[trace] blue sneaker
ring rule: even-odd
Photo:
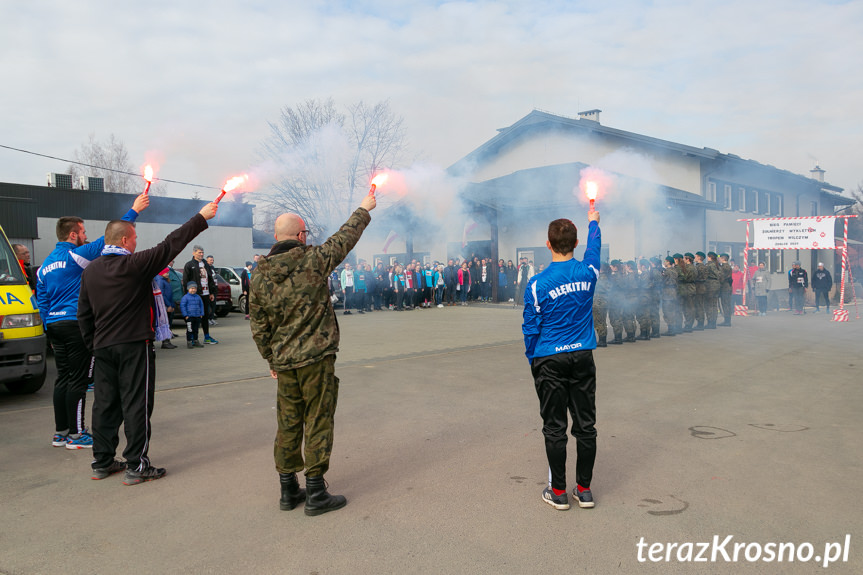
[[[69,440],[68,436],[59,434],[54,434],[52,441],[52,446],[57,447],[63,447],[67,444]]]
[[[86,430],[80,434],[79,438],[75,439],[70,438],[66,444],[66,449],[74,450],[79,449],[88,449],[93,447],[93,438]]]
[[[208,336],[204,338],[204,343],[209,344],[218,344],[219,342],[215,339],[209,336]]]

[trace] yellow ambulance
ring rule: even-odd
[[[46,338],[36,299],[27,282],[25,275],[1,225],[0,228],[0,384],[4,384],[10,392],[18,394],[33,393],[41,389],[46,377]]]

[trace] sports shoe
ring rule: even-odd
[[[91,435],[85,430],[84,430],[77,439],[69,438],[67,443],[65,444],[66,449],[74,450],[79,449],[91,449],[93,446],[93,439]]]
[[[594,508],[594,503],[591,491],[589,488],[581,491],[580,492],[577,486],[573,491],[573,495],[577,500],[580,508]]]
[[[556,496],[550,487],[546,487],[542,493],[542,500],[559,510],[567,510],[571,507],[568,502],[568,498],[566,493]]]
[[[443,304],[439,304],[438,303],[437,308],[443,308],[444,306]]]
[[[124,485],[136,485],[144,482],[156,480],[164,477],[167,469],[150,466],[140,471],[127,468],[123,482]]]
[[[195,345],[195,342],[191,340],[187,341],[187,347],[188,349],[192,349]]]
[[[203,348],[204,346],[205,345],[198,340],[194,340],[193,345],[193,347],[198,348]]]
[[[101,480],[126,469],[126,465],[124,461],[114,460],[107,468],[92,468],[92,472],[91,479],[96,480]]]
[[[163,349],[175,349],[177,346],[171,343],[170,340],[164,340],[161,345],[162,350]]]
[[[208,336],[204,338],[204,343],[209,344],[218,344],[219,342],[215,339],[209,336]]]
[[[67,444],[69,440],[68,436],[59,434],[54,434],[52,441],[52,446],[57,447],[63,447]]]

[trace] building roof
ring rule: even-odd
[[[468,154],[448,168],[449,173],[458,176],[469,176],[474,167],[489,160],[510,144],[533,133],[555,130],[578,132],[585,134],[597,134],[663,150],[669,153],[712,161],[717,165],[728,165],[734,168],[743,168],[760,172],[769,177],[778,177],[792,184],[818,187],[828,192],[835,192],[830,197],[837,200],[848,199],[841,196],[842,188],[802,175],[751,160],[744,159],[736,155],[723,153],[711,148],[704,147],[700,148],[605,126],[596,121],[585,118],[572,118],[553,114],[535,109],[512,125],[498,130],[498,134]]]

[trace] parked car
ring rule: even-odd
[[[226,317],[231,310],[233,305],[232,296],[232,286],[221,276],[217,273],[214,277],[217,287],[217,292],[215,300],[215,314],[219,317]]]
[[[245,306],[245,297],[242,293],[242,284],[241,279],[242,267],[214,267],[216,275],[222,277],[230,286],[232,308],[237,311],[242,311]]]

